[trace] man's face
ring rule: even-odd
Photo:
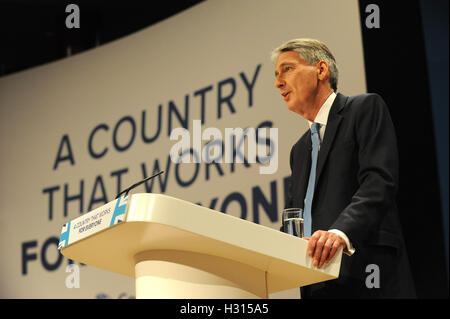
[[[276,62],[275,73],[276,78],[275,83],[275,87],[279,89],[288,107],[288,109],[301,115],[308,113],[314,105],[314,101],[317,94],[319,81],[318,76],[318,71],[317,67],[308,65],[306,61],[301,58],[297,52],[293,51],[281,52]]]

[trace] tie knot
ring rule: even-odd
[[[320,129],[321,124],[319,123],[313,123],[311,127],[311,130],[312,134],[318,133]]]

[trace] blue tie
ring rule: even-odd
[[[320,123],[313,123],[311,127],[312,152],[311,156],[312,160],[308,186],[305,199],[304,208],[304,237],[311,237],[312,227],[312,222],[311,211],[315,184],[317,163],[319,148],[319,137]]]

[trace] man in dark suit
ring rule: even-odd
[[[305,210],[305,234],[309,232],[307,254],[312,257],[314,266],[321,267],[333,258],[338,248],[342,246],[344,250],[339,278],[302,288],[302,298],[415,298],[415,292],[396,206],[396,195],[398,183],[398,157],[395,130],[386,105],[381,97],[375,94],[364,94],[350,97],[337,93],[338,71],[334,57],[325,44],[313,39],[294,39],[273,50],[272,59],[275,64],[275,85],[280,91],[289,109],[307,119],[311,128],[293,146],[290,154],[291,182],[286,207],[299,207]]]

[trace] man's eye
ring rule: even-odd
[[[288,71],[292,69],[292,67],[290,66],[286,66],[285,69],[285,71]]]

